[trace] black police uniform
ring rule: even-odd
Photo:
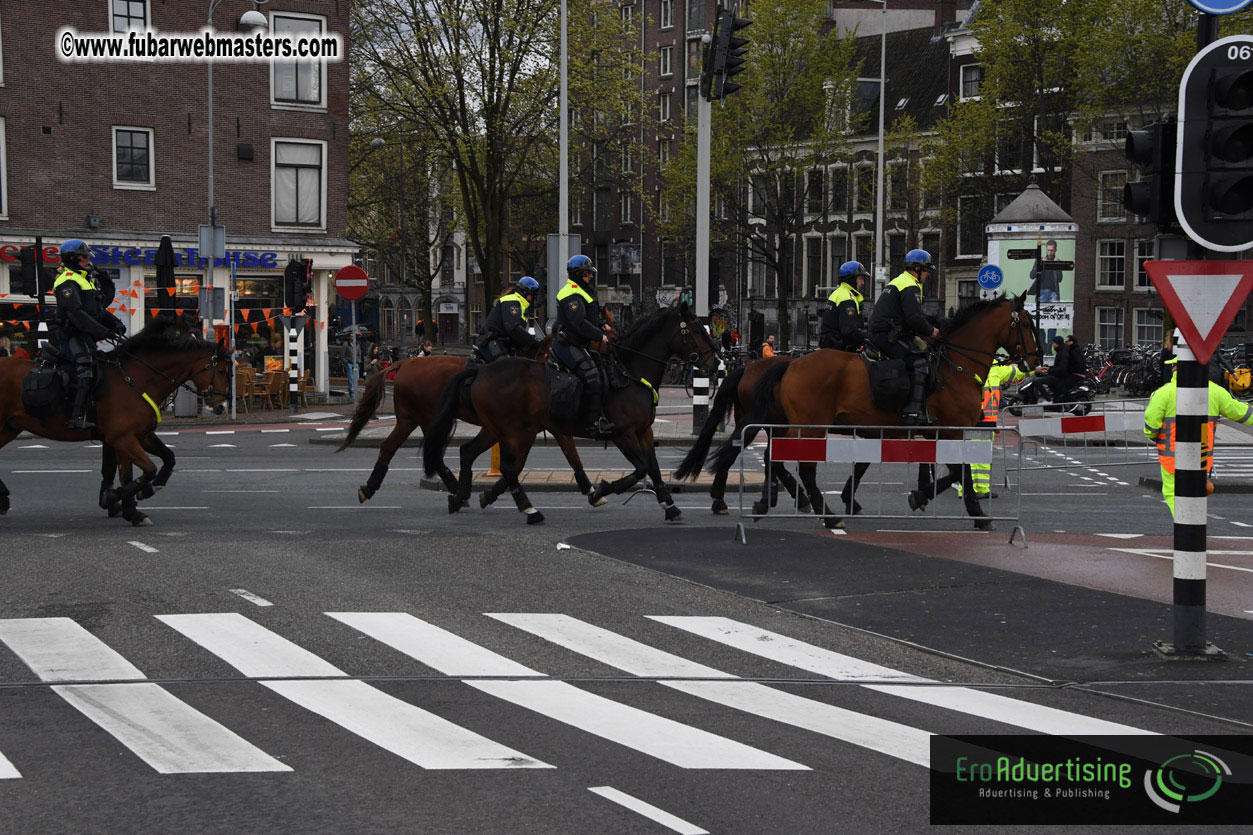
[[[903,411],[907,417],[916,417],[922,413],[928,361],[926,353],[917,350],[915,338],[931,335],[935,327],[922,308],[922,292],[921,281],[907,270],[886,285],[884,291],[875,304],[868,327],[871,342],[885,356],[895,359],[904,359],[911,373],[911,387],[909,401]]]
[[[103,293],[99,283],[102,274],[94,270],[85,272],[72,270],[63,266],[58,274],[53,290],[57,305],[55,320],[58,340],[63,353],[71,362],[74,381],[74,392],[69,415],[69,423],[77,422],[82,417],[92,384],[97,349],[96,342],[114,335],[123,336],[126,331],[124,324],[106,308],[113,291],[111,280],[104,276],[106,284]]]
[[[492,309],[484,323],[483,329],[476,342],[476,350],[487,364],[505,356],[514,356],[538,345],[538,340],[530,334],[526,327],[525,313],[526,301],[521,294],[515,292],[502,297]]]
[[[868,335],[865,329],[865,321],[860,308],[861,296],[851,284],[846,282],[832,294],[821,318],[819,338],[819,347],[858,352],[865,343]]]
[[[557,333],[552,345],[552,352],[563,365],[575,373],[584,384],[584,422],[590,432],[596,426],[603,412],[603,383],[597,361],[588,349],[589,344],[599,343],[604,335],[598,324],[601,320],[601,310],[594,286],[583,285],[570,279],[558,295]]]

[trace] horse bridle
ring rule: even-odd
[[[152,366],[134,354],[127,352],[126,356],[138,363],[175,386],[175,392],[180,388],[188,390],[200,398],[206,408],[211,408],[210,398],[216,396],[220,397],[224,400],[229,400],[232,392],[209,388],[199,389],[193,386],[192,381],[200,374],[207,370],[212,369],[220,362],[229,361],[229,357],[220,356],[214,351],[206,365],[191,374],[188,379],[180,383],[168,375]],[[133,389],[141,394],[144,394],[130,376],[123,371],[121,360],[106,359],[105,362],[116,365],[122,373],[123,380]]]
[[[682,341],[681,345],[685,348],[690,344],[696,349],[691,355],[692,364],[696,364],[711,354],[718,356],[717,347],[710,341],[709,346],[700,351],[700,345],[695,343],[695,338],[687,321],[680,319],[680,328]],[[651,361],[665,363],[666,357],[658,358],[644,352],[626,347],[616,342],[611,344],[614,350],[628,352],[645,358]]]
[[[1025,351],[1025,341],[1023,333],[1028,327],[1019,310],[1015,309],[1011,311],[1011,329],[1015,336],[1015,352],[1009,355],[1009,359],[1021,367],[1031,359]],[[977,359],[970,352],[996,358],[999,349],[990,351],[969,346],[957,345],[947,341],[941,344],[944,350],[940,353],[947,362],[960,372],[976,376],[947,356],[950,350],[973,361]],[[1031,329],[1036,342],[1037,348],[1035,353],[1039,354],[1042,362],[1043,358],[1042,351],[1040,347],[1038,326],[1033,323]]]

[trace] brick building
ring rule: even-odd
[[[229,286],[232,262],[237,269],[237,332],[241,345],[265,345],[282,307],[282,274],[290,258],[312,259],[317,325],[307,330],[320,390],[326,389],[326,303],[334,294],[327,281],[339,267],[349,264],[357,247],[345,238],[349,90],[347,60],[214,64],[214,182],[219,224],[225,226],[227,258],[212,267],[203,266],[197,250],[197,227],[208,222],[207,64],[161,62],[63,63],[55,56],[56,30],[66,25],[85,35],[150,28],[160,33],[195,33],[205,25],[208,2],[169,3],[152,0],[95,0],[58,4],[54,15],[35,3],[6,3],[0,23],[0,261],[15,262],[18,248],[42,236],[47,257],[55,260],[60,241],[80,237],[95,248],[97,265],[112,272],[121,294],[119,314],[135,331],[159,309],[195,310],[198,285]],[[339,33],[346,54],[350,3],[313,0],[273,0],[261,7],[272,33]],[[0,270],[0,319],[21,322],[36,317],[32,298],[20,294],[12,271]],[[157,288],[153,260],[161,235],[171,236],[179,262],[175,289]],[[240,17],[254,6],[249,0],[224,0],[213,15],[218,32],[236,32]]]

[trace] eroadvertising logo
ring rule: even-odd
[[[1121,736],[1058,737],[1037,735],[931,737],[931,824],[1247,824],[1253,803],[1253,736],[1214,736],[1181,738],[1146,734]]]

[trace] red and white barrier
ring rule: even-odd
[[[770,444],[770,457],[773,462],[830,463],[924,463],[947,464],[991,464],[992,458],[991,432],[984,432],[989,436],[981,440],[870,439],[843,437],[808,438],[772,438]]]
[[[1124,411],[1080,416],[1054,416],[1020,421],[1017,428],[1023,437],[1050,436],[1089,433],[1120,432],[1133,432],[1142,431],[1145,415],[1144,411]]]

